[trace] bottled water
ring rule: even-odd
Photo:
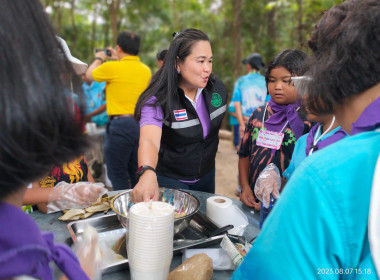
[[[272,209],[274,204],[276,201],[276,200],[271,193],[270,196],[270,200],[268,208],[264,207],[262,203],[261,202],[260,215],[260,227],[261,229],[264,222],[264,221]]]

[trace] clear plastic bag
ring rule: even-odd
[[[98,234],[95,228],[87,224],[84,229],[82,234],[76,243],[74,244],[73,249],[77,256],[80,262],[83,269],[92,280],[101,280],[101,269],[108,264],[113,262],[115,259],[115,254],[105,243],[100,241]]]
[[[214,270],[234,270],[236,267],[227,253],[221,248],[202,248],[198,249],[185,249],[182,256],[182,260],[183,262],[187,259],[197,254],[204,253],[209,257],[212,259],[213,269]]]

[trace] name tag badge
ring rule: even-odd
[[[279,150],[281,144],[284,137],[284,133],[279,132],[275,132],[267,130],[260,130],[258,136],[256,140],[256,144],[259,146],[272,149]]]

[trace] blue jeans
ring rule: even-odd
[[[192,183],[188,183],[182,182],[172,178],[163,176],[157,174],[157,178],[159,186],[159,187],[163,187],[175,189],[191,190],[200,191],[211,193],[215,193],[215,167],[213,167],[213,168],[197,181],[198,182]]]
[[[240,136],[239,125],[234,125],[233,128],[233,146],[236,147],[240,144],[240,139],[241,141]]]
[[[113,190],[129,189],[134,187],[137,182],[135,176],[138,166],[137,155],[139,140],[139,125],[133,117],[126,117],[112,120],[107,124],[104,147],[105,160],[107,167],[107,173],[113,185]]]

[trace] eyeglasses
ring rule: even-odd
[[[292,81],[299,95],[302,96],[306,93],[307,89],[307,83],[313,79],[309,76],[298,76],[296,77],[291,77],[291,81]]]

